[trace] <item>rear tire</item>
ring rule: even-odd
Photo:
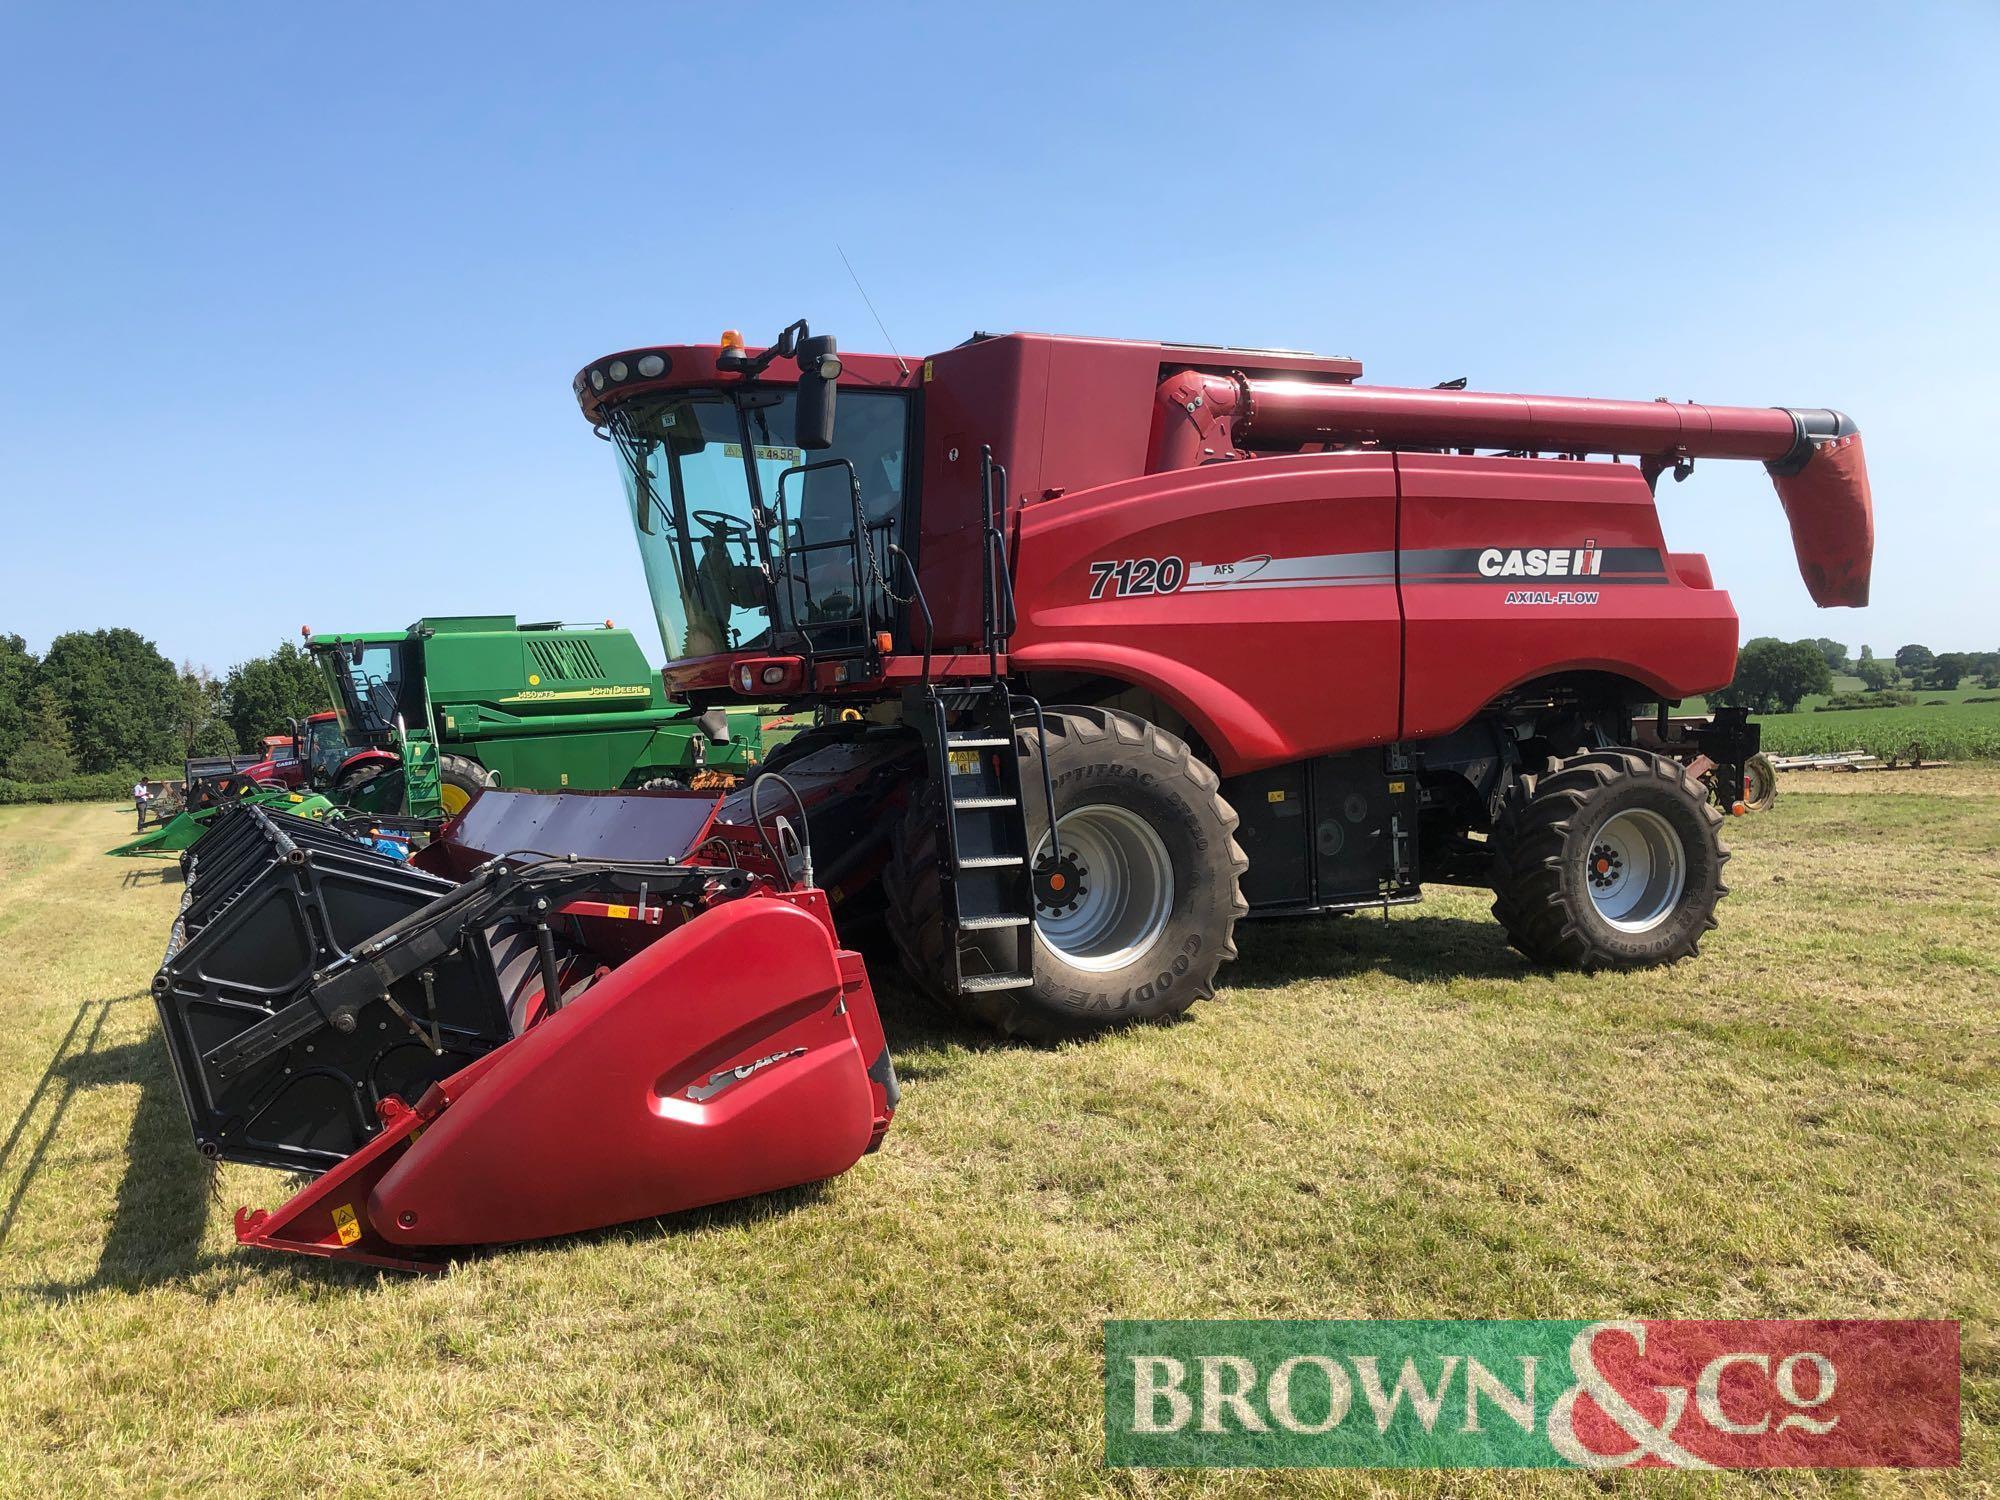
[[[1033,987],[952,995],[953,957],[945,925],[940,860],[940,788],[927,781],[909,801],[884,876],[890,932],[913,979],[947,1008],[1007,1036],[1046,1041],[1079,1036],[1137,1021],[1170,1018],[1212,994],[1219,963],[1234,957],[1233,926],[1247,911],[1238,883],[1249,862],[1232,836],[1239,820],[1220,794],[1219,778],[1175,736],[1133,715],[1094,707],[1069,707],[1047,712],[1048,762],[1060,822],[1077,830],[1077,844],[1063,846],[1069,857],[1094,840],[1093,865],[1069,908],[1043,907],[1033,943]],[[1043,852],[1048,843],[1040,764],[1041,736],[1031,728],[1016,733],[1031,850]]]
[[[365,789],[370,788],[380,777],[393,771],[400,774],[401,766],[392,766],[376,761],[356,767],[337,776],[330,789],[330,795],[335,801],[348,806],[363,807],[372,800],[366,794]],[[385,811],[379,807],[369,807],[364,810]],[[400,792],[396,800],[400,806]]]
[[[1547,774],[1513,788],[1492,837],[1494,912],[1517,950],[1537,964],[1570,969],[1639,968],[1670,963],[1696,954],[1701,937],[1716,926],[1715,907],[1727,891],[1720,874],[1729,854],[1717,836],[1723,817],[1679,762],[1633,749],[1583,753],[1552,764]]]

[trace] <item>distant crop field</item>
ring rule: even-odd
[[[1764,750],[1774,754],[1804,754],[1860,749],[1882,757],[1901,756],[1913,743],[1922,746],[1922,758],[1951,760],[2000,759],[2000,703],[1952,703],[1946,706],[1924,705],[1831,712],[1801,711],[1789,714],[1758,716]]]

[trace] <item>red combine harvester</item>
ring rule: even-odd
[[[1509,940],[1534,962],[1587,968],[1665,963],[1690,955],[1714,921],[1725,855],[1705,780],[1735,796],[1758,734],[1740,711],[1670,719],[1671,706],[1731,679],[1738,620],[1702,556],[1668,549],[1653,498],[1657,478],[1709,457],[1761,460],[1774,477],[1809,593],[1823,606],[1866,602],[1873,520],[1859,436],[1839,412],[1364,388],[1357,362],[1284,352],[1022,335],[982,337],[918,363],[839,351],[798,322],[770,346],[652,346],[597,360],[574,383],[585,416],[614,447],[668,656],[667,687],[696,704],[780,700],[816,719],[731,796],[483,794],[410,869],[386,870],[330,833],[246,807],[203,844],[157,994],[199,1142],[211,1155],[326,1172],[282,1210],[238,1219],[245,1242],[394,1264],[434,1264],[452,1248],[569,1232],[835,1175],[883,1137],[897,1092],[861,960],[839,946],[828,915],[879,905],[908,969],[929,994],[1006,1033],[1046,1039],[1179,1012],[1211,991],[1239,920],[1413,903],[1424,881],[1490,886]]]

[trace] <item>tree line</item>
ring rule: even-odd
[[[265,735],[284,732],[288,721],[331,706],[310,654],[287,640],[267,655],[240,662],[219,679],[205,667],[185,662],[178,668],[149,640],[127,628],[63,633],[38,657],[19,634],[0,633],[0,776],[23,782],[50,782],[80,773],[153,770],[173,766],[189,756],[235,754],[256,748]]]
[[[1892,692],[1900,689],[1948,691],[1970,683],[1985,688],[2000,687],[2000,651],[1936,653],[1922,644],[1901,645],[1889,659],[1878,658],[1867,644],[1851,659],[1845,644],[1826,638],[1785,642],[1773,637],[1759,637],[1745,644],[1739,654],[1735,678],[1728,687],[1710,696],[1716,703],[1741,705],[1761,713],[1792,712],[1806,696],[1833,693],[1835,674],[1858,678],[1868,693]]]

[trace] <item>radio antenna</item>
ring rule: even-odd
[[[884,323],[841,247],[836,243],[836,250],[877,325],[897,362],[903,376],[909,375],[909,367],[898,351]]]

